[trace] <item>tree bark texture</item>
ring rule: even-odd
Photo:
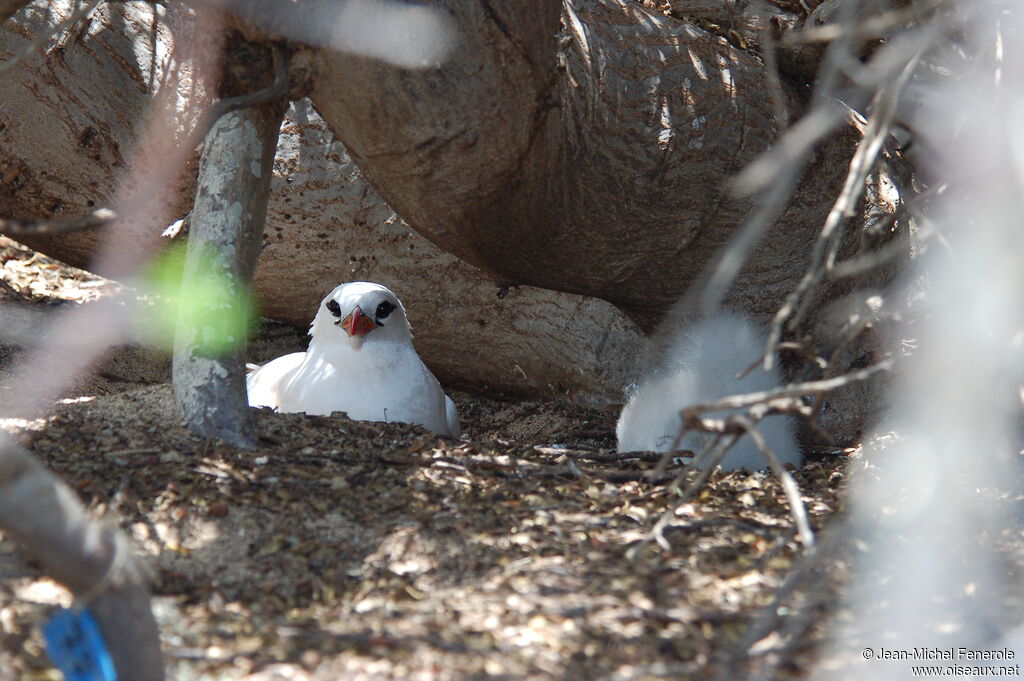
[[[136,131],[160,87],[162,74],[171,64],[169,23],[178,20],[159,5],[142,3],[103,3],[65,36],[45,40],[42,50],[29,54],[17,65],[0,73],[0,215],[21,218],[67,218],[111,204],[119,182],[130,180],[140,160],[132,157]],[[6,60],[71,14],[75,6],[74,0],[37,1],[0,26],[0,60]],[[52,240],[54,254],[74,264],[87,265],[96,245],[96,233],[66,234]],[[182,214],[190,208],[194,170],[186,168],[180,178],[184,199],[177,211]]]
[[[230,305],[235,301],[247,299],[255,263],[260,250],[278,133],[286,102],[284,98],[270,103],[225,114],[207,135],[201,161],[184,271],[184,291],[200,280],[212,281],[214,286],[234,288],[236,294],[219,300],[203,301],[203,305]],[[254,447],[253,427],[246,392],[242,337],[216,339],[218,347],[227,344],[230,349],[212,351],[203,347],[224,331],[196,325],[196,321],[181,315],[177,325],[172,373],[175,396],[192,431],[205,437],[222,439],[238,446]],[[233,318],[233,310],[220,310],[224,318]]]
[[[746,164],[769,147],[778,133],[764,64],[721,37],[649,11],[628,0],[572,0],[560,8],[553,3],[477,2],[446,2],[462,39],[457,52],[442,68],[411,73],[352,55],[323,51],[313,54],[313,101],[373,185],[411,226],[443,249],[510,281],[597,297],[612,302],[648,331],[699,275],[751,209],[752,201],[731,196],[724,185]],[[765,316],[774,311],[805,269],[809,250],[842,179],[857,136],[850,128],[819,145],[808,164],[805,178],[790,205],[762,241],[733,288],[728,304]],[[800,109],[798,93],[789,88],[783,92],[791,111]]]
[[[296,108],[279,149],[268,212],[267,246],[257,266],[254,287],[267,316],[306,325],[324,291],[346,279],[375,279],[394,289],[409,307],[419,351],[445,382],[529,394],[572,391],[614,400],[636,372],[641,339],[630,319],[594,295],[612,302],[648,332],[727,240],[752,203],[730,197],[723,183],[774,139],[776,128],[763,66],[756,56],[736,48],[723,38],[624,1],[588,0],[568,4],[478,1],[451,4],[462,46],[440,70],[406,71],[349,55],[306,51],[295,62],[307,68],[317,106],[383,195],[382,199],[307,107]],[[152,69],[146,21],[110,21],[98,11],[87,31],[55,57],[0,73],[0,88],[21,93],[17,108],[0,101],[0,126],[18,117],[18,135],[0,131],[0,160],[20,178],[15,191],[0,183],[0,211],[16,217],[50,217],[58,197],[62,216],[102,204],[111,193],[117,168],[111,163],[82,172],[81,116],[95,116],[100,158],[126,148],[147,93],[127,90],[124,103],[107,101],[116,88],[83,88],[88,82],[130,81]],[[764,317],[772,313],[805,268],[811,242],[842,179],[857,134],[851,128],[815,149],[799,192],[744,270],[727,303]],[[77,264],[87,264],[96,234],[29,240],[35,246]],[[19,18],[0,27],[0,55],[25,39]],[[789,88],[784,93],[795,115],[802,99]],[[50,130],[46,118],[53,109],[66,121]],[[386,198],[417,231],[392,218]],[[848,280],[831,297],[865,282]],[[45,156],[38,153],[40,136],[48,139]],[[95,59],[107,49],[118,58]],[[42,136],[33,121],[45,120]]]
[[[491,389],[518,395],[573,394],[600,404],[619,401],[623,387],[637,377],[642,337],[635,325],[611,304],[595,299],[527,286],[507,286],[432,244],[403,223],[364,178],[307,99],[292,103],[281,132],[271,192],[264,249],[257,264],[254,285],[263,314],[306,326],[311,320],[322,297],[337,283],[354,280],[378,281],[395,291],[407,308],[418,352],[444,383],[474,390]]]
[[[309,323],[322,296],[337,283],[357,279],[376,280],[397,292],[408,308],[419,354],[446,385],[524,395],[574,394],[598,404],[619,402],[623,386],[636,378],[642,336],[630,320],[605,301],[527,286],[510,286],[445,252],[406,226],[368,183],[307,99],[295,102],[282,129],[270,195],[264,250],[258,261],[253,286],[263,315],[304,326]],[[134,127],[149,100],[146,92],[121,88],[119,101],[106,100],[119,86],[66,90],[62,83],[131,82],[166,62],[152,61],[148,16],[112,20],[105,11],[137,6],[103,4],[80,39],[66,46],[64,58],[30,59],[0,75],[0,128],[0,166],[17,178],[14,185],[0,183],[0,213],[21,217],[71,216],[108,204],[130,149]],[[86,268],[102,231],[25,239],[31,246]],[[18,18],[0,26],[0,56],[15,52],[26,40],[48,26],[40,17],[28,28]],[[104,132],[83,148],[74,132],[90,128]],[[170,33],[159,29],[159,54],[168,52]],[[51,128],[48,116],[60,114],[61,122]],[[93,154],[117,163],[96,164]]]
[[[24,7],[29,4],[29,0],[0,0],[0,23],[6,20],[15,13],[19,11]]]
[[[37,559],[47,574],[65,586],[78,598],[87,597],[87,604],[97,622],[120,679],[143,681],[161,681],[164,676],[158,629],[150,608],[148,584],[144,571],[132,555],[126,538],[116,529],[89,517],[74,492],[45,468],[32,456],[9,442],[0,442],[0,527]]]

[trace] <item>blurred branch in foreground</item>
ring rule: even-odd
[[[0,528],[25,547],[41,564],[46,572],[73,593],[79,606],[87,606],[97,621],[120,678],[141,681],[159,681],[165,677],[157,627],[149,607],[148,577],[134,556],[124,535],[114,527],[89,517],[75,493],[30,455],[4,437],[0,439]]]

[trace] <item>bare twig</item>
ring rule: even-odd
[[[842,234],[840,227],[854,211],[863,191],[865,181],[892,125],[898,103],[906,84],[913,72],[927,43],[922,40],[916,52],[904,66],[897,80],[890,86],[882,86],[873,97],[872,113],[863,137],[851,161],[846,180],[842,189],[827,217],[812,254],[812,264],[796,288],[787,298],[776,314],[770,327],[764,364],[766,370],[772,368],[774,361],[773,349],[781,338],[784,325],[792,330],[801,322],[813,298],[807,292],[814,290],[834,265]]]
[[[712,314],[718,310],[728,288],[733,282],[760,238],[784,208],[794,191],[799,174],[813,146],[839,126],[867,98],[864,94],[891,80],[893,73],[905,68],[909,61],[915,61],[934,36],[934,30],[919,30],[903,35],[877,54],[869,66],[861,69],[857,84],[861,87],[841,95],[837,90],[844,64],[856,62],[848,37],[832,42],[822,69],[824,75],[816,91],[816,103],[808,113],[784,133],[775,148],[753,161],[736,176],[732,183],[734,191],[744,196],[763,191],[754,209],[721,252],[707,278],[707,284],[702,287],[700,306],[704,314]],[[780,338],[771,335],[765,362],[766,367],[773,367],[772,350]]]
[[[735,415],[729,419],[741,426],[753,440],[758,449],[766,459],[771,470],[780,481],[788,501],[793,518],[802,542],[806,548],[814,547],[814,535],[811,529],[805,507],[802,500],[800,491],[792,475],[782,465],[767,444],[764,438],[753,423],[743,415]]]
[[[907,246],[902,240],[896,239],[887,243],[875,251],[833,264],[828,273],[830,279],[835,280],[860,275],[883,266],[898,258],[906,256]]]
[[[718,436],[707,445],[695,458],[694,466],[703,466],[687,488],[663,513],[656,522],[645,539],[627,553],[627,557],[635,557],[641,548],[654,541],[665,550],[670,550],[670,546],[663,533],[666,527],[671,521],[679,507],[694,497],[704,485],[711,473],[739,437],[735,432]],[[673,481],[669,487],[678,487],[690,470],[684,470]],[[651,475],[659,475],[660,462],[659,467],[654,470]]]
[[[164,676],[158,634],[149,606],[144,575],[133,573],[135,563],[126,552],[124,536],[87,517],[71,491],[27,454],[11,446],[0,448],[0,483],[6,487],[0,494],[0,524],[43,564],[46,570],[80,596],[96,595],[89,606],[99,624],[114,659],[119,679],[159,679]],[[112,211],[120,217],[110,225],[110,238],[101,246],[94,269],[122,276],[137,271],[144,255],[156,247],[156,238],[146,230],[165,219],[170,201],[167,193],[187,156],[169,143],[175,131],[169,118],[156,113],[142,124],[132,156],[139,160],[128,183],[122,183]],[[34,417],[51,405],[51,401],[100,358],[104,350],[121,338],[126,318],[124,307],[108,299],[86,306],[73,306],[58,313],[40,336],[39,344],[18,364],[8,389],[19,397],[17,409]],[[193,56],[196,74],[207,73],[208,54],[196,50]],[[74,353],[61,350],[66,338],[74,338],[78,343]],[[118,563],[113,561],[116,550],[123,552]],[[197,31],[205,31],[207,27],[199,21]],[[217,35],[213,27],[206,34]],[[122,246],[130,241],[131,250]]]
[[[839,361],[845,352],[872,326],[880,313],[874,310],[872,314],[856,315],[851,315],[844,324],[840,331],[843,335],[832,351],[823,372],[822,379],[831,379],[838,373]],[[811,413],[816,415],[821,411],[827,393],[819,393],[811,406]]]
[[[825,380],[810,381],[791,384],[770,390],[728,397],[712,402],[693,405],[683,410],[684,420],[691,417],[698,416],[703,413],[745,408],[760,404],[768,407],[775,401],[829,392],[853,383],[868,380],[881,372],[890,372],[896,360],[890,359],[854,372],[841,376]],[[787,402],[781,402],[778,406],[784,409],[791,408]]]
[[[867,368],[834,378],[792,384],[765,391],[727,397],[716,401],[688,406],[680,412],[682,425],[671,446],[662,456],[657,466],[649,475],[657,479],[661,478],[687,430],[701,430],[716,435],[694,459],[690,468],[678,475],[671,486],[678,486],[691,468],[698,468],[699,472],[678,500],[668,508],[652,528],[649,540],[655,541],[665,549],[668,545],[662,533],[680,505],[695,496],[706,482],[712,470],[722,461],[729,449],[743,433],[749,434],[783,487],[798,531],[805,548],[814,547],[814,537],[795,481],[774,455],[754,425],[768,415],[778,413],[795,413],[806,417],[811,414],[811,408],[803,404],[798,398],[809,395],[821,395],[851,384],[869,379],[881,372],[891,371],[894,360],[888,360]],[[737,410],[747,408],[747,414],[734,414],[721,419],[702,418],[705,413]]]
[[[0,233],[16,236],[31,235],[61,234],[97,228],[105,226],[116,220],[118,216],[114,211],[107,208],[99,208],[83,215],[67,218],[44,220],[22,220],[11,218],[0,218]]]
[[[778,216],[784,208],[796,185],[798,174],[803,158],[790,158],[778,168],[773,182],[765,194],[760,197],[753,211],[738,229],[715,263],[707,283],[702,289],[701,309],[704,314],[710,316],[719,309],[726,293],[767,228]],[[813,133],[818,137],[827,134],[836,123],[830,119],[822,122],[821,128]],[[812,114],[799,123],[816,123],[823,117]]]
[[[914,21],[924,18],[926,14],[952,4],[949,0],[925,0],[904,8],[889,10],[856,22],[834,22],[819,26],[812,26],[788,32],[781,39],[781,45],[786,48],[804,44],[829,42],[848,36],[859,42],[883,38],[893,31],[904,27]]]
[[[709,471],[721,461],[731,444],[743,434],[749,435],[765,459],[770,469],[779,480],[788,501],[793,518],[803,544],[807,549],[814,546],[814,538],[800,492],[792,475],[784,468],[757,429],[755,423],[768,414],[785,408],[807,410],[798,402],[785,397],[793,404],[781,405],[782,400],[765,400],[749,409],[747,414],[733,414],[721,419],[700,418],[690,407],[681,412],[683,424],[677,439],[688,429],[701,430],[715,434],[721,439],[728,437],[733,438],[724,449],[708,447],[694,460],[693,467],[704,467],[700,472],[682,498],[691,498],[706,481]]]
[[[796,535],[796,527],[790,527],[786,532],[777,537],[771,546],[758,557],[758,570],[761,571],[767,569],[769,562],[779,554]]]
[[[824,562],[834,558],[845,540],[847,527],[847,523],[837,523],[823,536],[822,540],[800,557],[797,564],[784,581],[775,591],[771,602],[763,608],[744,634],[730,657],[729,663],[722,666],[722,671],[715,677],[715,681],[730,681],[735,678],[737,664],[746,662],[752,655],[751,648],[769,634],[776,626],[783,613],[782,605],[800,588],[806,586],[813,586],[824,581],[814,573]],[[809,608],[804,608],[800,615],[801,621],[806,621],[809,614]]]
[[[256,92],[239,95],[216,101],[200,119],[182,144],[187,148],[193,148],[204,139],[217,121],[227,113],[272,102],[288,94],[289,83],[288,56],[284,47],[274,44],[273,51],[274,80],[269,86]]]
[[[759,30],[762,49],[762,55],[768,80],[770,95],[777,124],[780,129],[786,129],[789,125],[789,112],[787,108],[779,74],[778,62],[776,52],[776,40],[771,30],[771,24],[768,20],[769,12],[763,0],[756,5],[757,12],[761,13],[763,22]]]
[[[661,454],[656,467],[651,474],[652,478],[659,478],[665,474],[669,464],[681,456],[688,453],[693,455],[690,465],[696,465],[711,447],[713,443],[706,446],[699,452],[694,453],[687,450],[680,450],[679,448],[686,431],[685,427],[679,429],[671,445],[665,452]]]
[[[786,132],[774,148],[756,159],[740,172],[733,182],[734,190],[741,194],[749,195],[773,186],[780,172],[793,163],[803,163],[813,146],[845,120],[851,110],[860,110],[868,104],[873,93],[879,88],[885,86],[928,46],[936,39],[939,27],[929,26],[906,31],[897,36],[883,49],[878,51],[866,65],[859,60],[844,39],[831,44],[822,68],[822,81],[818,85],[813,108]],[[856,88],[840,90],[839,85],[842,80],[850,77],[849,70],[850,65],[858,65]]]
[[[795,352],[803,356],[804,360],[820,368],[825,368],[828,364],[827,360],[817,355],[812,349],[807,347],[802,343],[792,341],[780,342],[776,347],[776,350],[781,351],[786,350]],[[761,366],[764,360],[764,354],[761,355],[737,375],[737,379],[742,379],[753,371]]]
[[[827,274],[830,281],[858,275],[885,265],[895,259],[905,255],[907,248],[901,239],[888,242],[876,250],[851,257],[847,260],[834,262]],[[948,185],[943,183],[930,188],[914,196],[911,200],[903,202],[897,213],[892,216],[894,220],[899,219],[900,210],[905,211],[915,219],[917,228],[914,236],[918,249],[935,237],[941,242],[944,236],[939,234],[923,212],[935,197],[941,195]]]

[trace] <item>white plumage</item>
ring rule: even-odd
[[[285,355],[255,369],[247,377],[248,401],[252,407],[271,407],[279,411],[324,415],[340,410],[355,420],[417,423],[438,434],[460,437],[460,426],[455,406],[413,348],[411,330],[404,307],[395,295],[385,287],[370,282],[353,282],[337,286],[322,302],[310,327],[311,342],[306,352]]]
[[[727,396],[773,389],[782,383],[777,369],[767,373],[758,367],[741,380],[736,377],[762,354],[765,344],[763,334],[751,321],[732,313],[724,313],[713,318],[696,322],[671,339],[663,356],[654,369],[627,401],[617,424],[618,451],[622,452],[643,451],[668,451],[681,426],[680,409],[693,404],[713,401]],[[793,425],[789,417],[774,414],[761,421],[758,428],[769,446],[781,462],[799,466],[801,457],[793,432]],[[745,435],[733,445],[720,465],[729,471],[737,468],[764,469],[768,464],[749,436]],[[702,432],[686,431],[679,448],[700,452],[713,435]]]

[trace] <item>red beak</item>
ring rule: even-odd
[[[347,332],[349,336],[363,336],[376,327],[372,318],[365,315],[357,305],[351,313],[337,323]]]

